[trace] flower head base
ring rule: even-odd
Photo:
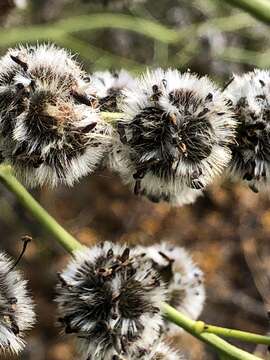
[[[75,258],[60,275],[60,280],[57,299],[61,322],[67,333],[77,333],[83,352],[94,360],[118,359],[118,356],[128,356],[149,347],[159,336],[163,322],[159,308],[160,302],[165,300],[164,287],[157,274],[152,268],[151,262],[142,261],[140,255],[134,250],[107,242],[100,246],[96,246],[91,249],[86,249],[76,253]]]
[[[233,157],[231,163],[231,171],[236,178],[247,181],[251,189],[256,192],[261,189],[264,189],[269,184],[270,174],[270,145],[269,141],[270,131],[269,123],[270,117],[270,72],[262,70],[255,70],[241,76],[235,75],[232,82],[226,89],[225,94],[232,103],[239,124],[237,132],[236,144],[232,146]]]
[[[177,71],[170,70],[166,71],[160,69],[153,72],[149,72],[143,77],[131,88],[123,92],[124,98],[122,109],[125,114],[125,118],[119,122],[118,127],[121,143],[120,150],[115,151],[118,155],[118,170],[135,189],[136,193],[148,196],[154,194],[159,198],[175,198],[187,188],[198,191],[202,189],[214,179],[227,165],[232,157],[229,146],[234,137],[235,121],[223,95],[207,77],[199,78],[195,75],[189,73],[181,74]]]
[[[33,303],[27,291],[26,286],[27,282],[22,277],[19,271],[13,269],[14,263],[4,253],[0,253],[0,353],[7,351],[17,354],[24,346],[24,332],[32,327],[35,321],[35,315],[33,309]]]
[[[0,134],[2,146],[2,154],[5,160],[13,165],[18,176],[30,186],[34,186],[46,184],[54,186],[60,183],[72,185],[82,176],[95,170],[102,158],[110,139],[109,135],[110,129],[99,117],[95,109],[95,99],[87,97],[85,90],[87,86],[83,79],[85,75],[73,58],[64,50],[48,45],[42,46],[12,49],[0,60]]]
[[[94,73],[91,79],[90,83],[98,99],[99,105],[101,111],[118,112],[119,110],[119,105],[121,102],[123,97],[122,90],[130,88],[134,82],[134,80],[128,72],[124,70],[118,71],[113,73],[108,71]]]
[[[134,194],[137,195],[144,196],[152,202],[157,203],[162,201],[170,203],[173,206],[181,206],[193,203],[198,197],[202,195],[202,191],[200,190],[193,189],[183,184],[177,188],[176,184],[173,182],[169,182],[165,179],[159,178],[150,174],[146,174],[142,179],[134,179],[134,171],[131,171],[131,164],[126,156],[126,151],[121,144],[115,144],[109,157],[109,167],[121,175],[123,182],[133,186]]]
[[[168,291],[168,303],[182,313],[194,320],[198,318],[202,311],[205,300],[205,290],[203,282],[203,273],[194,263],[192,259],[185,249],[165,242],[159,245],[155,245],[148,247],[142,248],[142,251],[145,252],[147,258],[152,260],[154,269],[160,274],[161,278],[166,283]],[[168,330],[173,334],[174,332],[179,331],[180,328],[171,323],[167,323]]]

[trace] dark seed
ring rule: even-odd
[[[204,108],[198,115],[198,117],[202,117],[209,112],[209,109],[208,108]]]
[[[92,123],[83,128],[82,127],[82,132],[84,133],[88,133],[90,132],[96,127],[97,123],[98,122],[92,122]]]
[[[141,181],[139,180],[138,179],[135,183],[134,189],[134,193],[135,195],[139,195],[140,194],[141,186]]]
[[[123,251],[123,253],[120,258],[121,261],[124,262],[128,260],[130,252],[130,250],[131,249],[127,248]]]
[[[80,94],[74,90],[71,91],[71,96],[72,96],[80,103],[84,104],[88,106],[91,106],[92,105],[92,101],[90,100],[86,94]]]
[[[16,63],[22,67],[24,71],[27,71],[28,70],[28,66],[27,63],[26,63],[19,59],[19,57],[17,56],[10,55],[11,59]]]
[[[157,85],[153,85],[152,88],[153,92],[156,93],[160,90],[159,89]]]

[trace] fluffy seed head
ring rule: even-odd
[[[84,175],[93,171],[101,160],[110,140],[110,129],[99,117],[94,107],[95,100],[87,96],[85,92],[87,85],[83,79],[85,75],[71,55],[64,50],[51,45],[42,45],[35,47],[21,47],[17,49],[12,49],[0,60],[0,134],[2,146],[2,154],[5,160],[11,163],[20,178],[29,185],[33,186],[46,184],[54,186],[60,183],[71,185]]]
[[[164,242],[164,243],[142,248],[142,250],[146,255],[146,257],[152,260],[154,269],[158,272],[165,283],[166,283],[168,291],[168,303],[175,308],[195,321],[198,318],[202,311],[205,300],[205,290],[203,282],[203,273],[193,261],[184,248],[172,245],[172,244]],[[180,328],[171,323],[167,322],[167,330],[172,334],[180,329]]]
[[[140,356],[134,357],[134,360],[136,359],[145,360],[185,360],[184,356],[177,351],[173,349],[161,339],[146,353],[144,354],[140,354]]]
[[[270,117],[270,72],[267,70],[255,70],[241,76],[235,75],[231,83],[226,89],[225,94],[233,106],[239,124],[237,130],[236,144],[232,146],[233,155],[230,168],[233,175],[238,179],[246,180],[252,190],[256,192],[261,189],[269,188],[270,170],[270,127],[269,123]]]
[[[192,189],[184,184],[178,186],[173,182],[169,182],[165,179],[160,178],[148,174],[141,179],[134,178],[135,169],[131,168],[131,164],[127,156],[126,150],[122,144],[114,142],[114,145],[108,159],[109,167],[120,175],[124,183],[131,185],[135,195],[139,195],[147,197],[151,201],[157,203],[163,201],[170,203],[173,206],[181,206],[193,203],[198,197],[202,195],[202,191],[200,190]]]
[[[95,92],[98,99],[100,110],[103,111],[115,112],[119,111],[119,105],[123,98],[122,90],[130,87],[134,82],[134,80],[128,72],[124,70],[113,72],[108,71],[100,72],[95,72],[90,78],[91,90]]]
[[[33,309],[33,303],[29,295],[26,287],[27,283],[22,277],[21,273],[13,268],[14,262],[5,254],[0,252],[0,353],[8,351],[17,354],[24,346],[24,332],[32,327],[35,321],[35,315]]]
[[[197,191],[203,188],[213,180],[227,165],[231,157],[229,146],[234,137],[235,121],[223,95],[207,77],[200,78],[190,73],[181,74],[175,70],[164,71],[159,69],[148,73],[136,82],[130,89],[123,91],[124,97],[122,109],[125,114],[124,120],[119,121],[118,129],[122,145],[120,150],[115,150],[122,156],[118,156],[118,171],[123,174],[126,181],[133,185],[137,193],[148,196],[154,194],[158,198],[174,198],[188,188]]]
[[[58,294],[56,299],[60,315],[60,322],[67,333],[77,333],[83,354],[94,360],[118,359],[118,356],[130,356],[141,349],[149,348],[159,336],[163,322],[159,308],[160,302],[165,300],[164,287],[157,273],[152,268],[151,262],[142,260],[140,254],[134,250],[107,242],[102,245],[80,251],[75,254],[75,258],[60,275],[60,282],[57,289]]]

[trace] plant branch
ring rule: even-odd
[[[216,18],[183,27],[179,30],[171,29],[152,20],[128,15],[111,13],[96,14],[86,15],[67,18],[48,25],[39,25],[19,27],[15,27],[8,29],[3,29],[0,39],[0,47],[4,47],[11,46],[18,43],[35,42],[38,40],[47,40],[56,41],[60,40],[67,34],[72,35],[81,32],[85,32],[94,31],[107,28],[121,29],[136,33],[152,39],[158,41],[168,44],[176,44],[180,42],[186,41],[187,37],[192,35],[195,36],[203,30],[213,26],[217,27],[224,32],[231,32],[257,24],[251,17],[246,14],[239,14]]]
[[[190,319],[167,304],[163,302],[162,306],[162,310],[167,319],[172,322],[181,327],[195,337],[210,345],[216,349],[223,354],[233,359],[246,360],[262,360],[256,356],[245,351],[232,345],[214,334],[204,332],[204,328],[205,324],[201,321],[195,321]]]
[[[256,18],[268,24],[270,24],[270,1],[268,0],[226,0],[224,1],[247,12]]]
[[[242,332],[237,330],[225,329],[209,325],[205,325],[205,323],[201,321],[193,321],[166,304],[162,304],[162,311],[169,321],[173,322],[184,329],[191,334],[199,339],[215,348],[217,352],[222,354],[229,358],[241,360],[261,360],[261,359],[238,348],[230,344],[211,332],[218,332],[223,336],[231,336],[242,340],[267,344],[269,343],[269,338],[263,336]],[[17,179],[13,176],[11,167],[7,165],[0,165],[0,182],[6,186],[17,198],[20,202],[32,215],[48,233],[55,237],[56,240],[71,254],[83,246],[60,225],[56,221],[53,217],[48,214],[29,193]],[[119,114],[110,117],[114,118],[115,116],[119,117]],[[109,119],[110,115],[108,112],[107,116]]]
[[[270,337],[268,336],[260,335],[248,332],[227,328],[216,326],[208,324],[206,324],[205,323],[203,332],[206,333],[211,333],[219,336],[233,338],[238,340],[256,344],[259,344],[270,345]]]
[[[0,165],[0,182],[6,186],[16,197],[20,203],[24,206],[39,223],[49,234],[54,236],[59,243],[67,252],[72,252],[82,247],[82,245],[60,225],[53,217],[48,214],[46,210],[41,207],[39,203],[35,200],[18,180],[13,176],[12,171],[10,166],[4,165]]]

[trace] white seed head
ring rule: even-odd
[[[113,72],[108,71],[100,72],[96,72],[89,78],[91,79],[90,86],[91,90],[95,92],[99,102],[99,106],[101,111],[107,111],[114,112],[119,111],[119,106],[123,99],[122,90],[130,88],[134,84],[134,80],[128,72],[124,70]]]
[[[205,300],[205,293],[203,273],[197,265],[193,261],[191,257],[184,248],[165,242],[163,243],[141,248],[141,251],[146,254],[146,258],[150,258],[152,260],[154,269],[158,272],[163,280],[166,284],[168,289],[168,303],[175,308],[187,316],[194,320],[196,320],[202,312]],[[167,334],[170,333],[172,335],[181,329],[172,323],[167,322]]]
[[[108,161],[109,167],[120,175],[124,183],[132,186],[135,194],[147,197],[151,201],[157,203],[161,201],[169,202],[173,206],[181,206],[193,203],[198,197],[202,195],[202,191],[200,190],[192,189],[184,184],[169,182],[165,179],[156,176],[149,172],[138,182],[134,177],[135,169],[127,157],[126,149],[119,142],[115,141],[111,151],[109,154]]]
[[[101,120],[95,108],[95,99],[87,96],[85,92],[87,85],[84,80],[85,74],[69,53],[52,45],[41,45],[34,47],[12,49],[0,60],[0,131],[2,154],[5,160],[12,164],[17,175],[29,186],[36,186],[45,184],[55,186],[60,183],[72,185],[83,176],[94,171],[101,161],[110,141],[111,128]]]
[[[270,131],[270,127],[269,123],[270,117],[270,72],[267,70],[259,70],[257,69],[241,76],[234,75],[232,82],[226,89],[225,94],[233,106],[238,123],[236,144],[232,146],[233,157],[230,165],[230,171],[236,179],[240,179],[246,181],[252,190],[256,192],[259,190],[269,189],[270,169],[270,145],[269,141]]]
[[[67,267],[60,275],[60,282],[57,289],[58,294],[56,299],[60,316],[60,322],[67,333],[76,333],[82,352],[87,359],[100,360],[118,359],[118,356],[128,356],[139,349],[149,348],[159,336],[163,323],[159,307],[161,302],[165,300],[165,291],[163,283],[149,261],[142,260],[139,251],[131,250],[127,247],[106,242],[104,244],[80,251],[75,254],[75,259],[70,262]]]
[[[141,353],[142,354],[136,354],[133,358],[132,356],[132,360],[140,359],[141,360],[185,360],[185,357],[178,351],[176,351],[169,346],[163,339],[160,339],[157,343],[150,348],[145,354]]]
[[[25,344],[24,341],[24,332],[32,328],[35,321],[35,314],[33,310],[33,302],[29,295],[26,287],[27,283],[23,278],[20,272],[12,269],[14,263],[8,256],[3,253],[0,253],[0,353],[9,352],[17,354],[22,350]]]
[[[129,89],[123,91],[124,97],[122,108],[125,116],[118,124],[118,130],[120,138],[122,144],[114,152],[118,157],[117,161],[111,160],[112,164],[117,163],[118,171],[123,175],[124,179],[134,187],[136,193],[151,197],[153,195],[163,200],[179,197],[182,193],[186,194],[187,188],[198,191],[189,192],[189,197],[196,197],[205,186],[224,170],[231,158],[231,153],[229,146],[234,138],[234,130],[236,123],[223,95],[207,77],[200,78],[195,75],[188,73],[181,74],[175,70],[164,71],[159,69],[152,72],[148,72]]]

